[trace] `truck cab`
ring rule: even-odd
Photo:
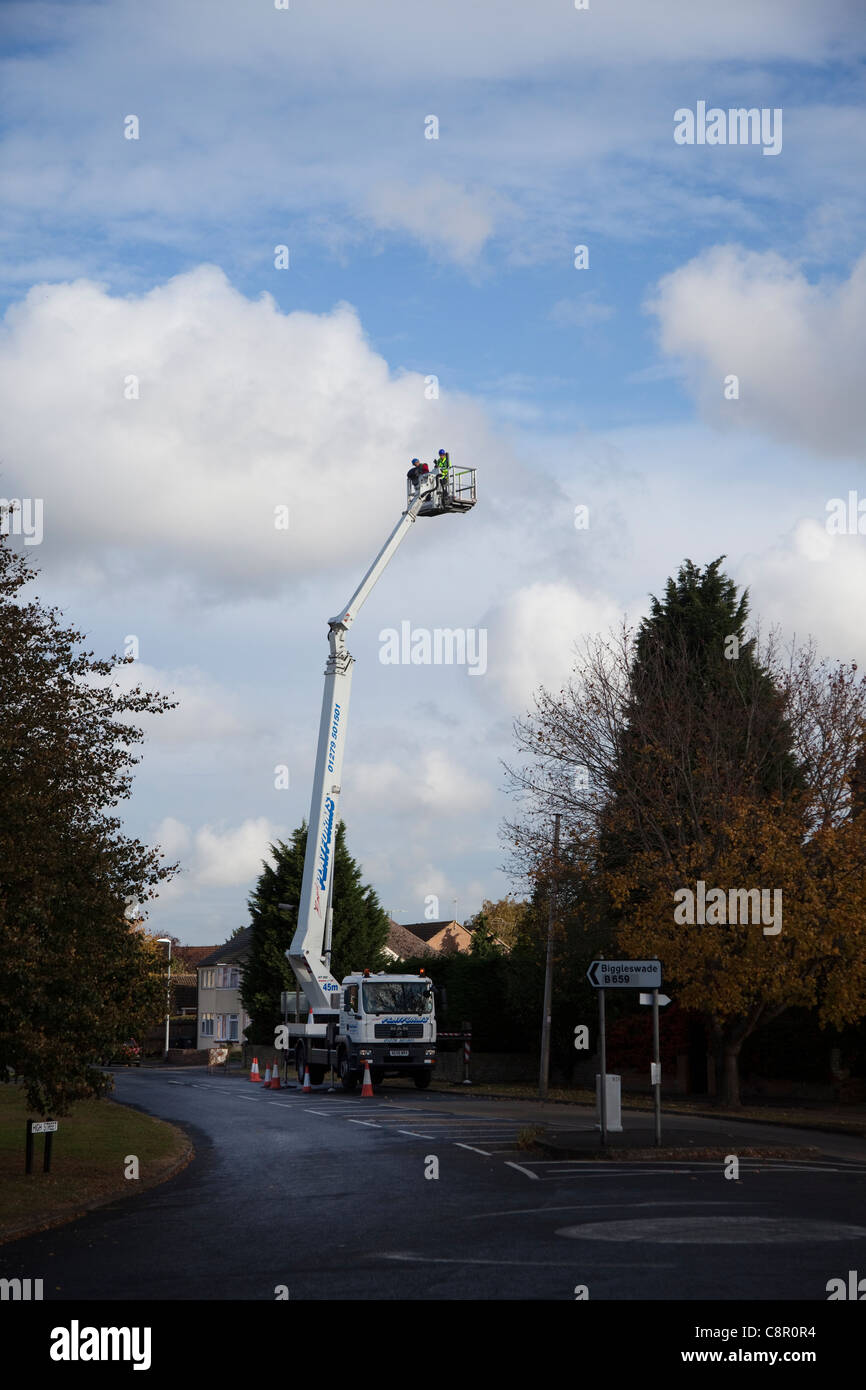
[[[429,1086],[436,1055],[436,1027],[433,982],[425,975],[374,974],[367,970],[346,976],[341,983],[338,1068],[344,1090],[354,1089],[362,1075],[365,1064],[369,1063],[374,1085],[388,1076],[411,1076],[419,1090]]]

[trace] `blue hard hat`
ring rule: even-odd
[[[439,449],[439,456],[444,456],[447,452],[443,449]]]
[[[421,461],[417,458],[413,458],[412,462],[413,466],[415,464],[417,464]]]

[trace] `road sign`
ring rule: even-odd
[[[629,961],[600,960],[592,962],[587,972],[587,978],[590,984],[597,988],[611,988],[656,989],[661,986],[661,962],[657,960]]]
[[[654,1001],[653,993],[641,993],[639,996],[639,1003],[642,1005],[652,1005]],[[664,994],[658,994],[658,1003],[659,1007],[663,1007],[671,1002],[671,998]]]
[[[33,1122],[31,1127],[32,1133],[49,1133],[58,1131],[58,1123],[55,1119],[51,1121],[37,1122]]]

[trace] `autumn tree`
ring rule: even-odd
[[[747,636],[748,601],[714,562],[703,571],[687,561],[636,634],[624,628],[616,641],[587,643],[569,686],[557,695],[539,691],[533,714],[516,725],[518,746],[531,760],[511,776],[529,811],[510,828],[516,854],[530,867],[543,853],[542,831],[554,807],[564,813],[565,842],[575,845],[594,885],[586,903],[618,951],[659,956],[681,1005],[703,1012],[714,1045],[719,1093],[730,1103],[739,1103],[738,1056],[744,1040],[786,1007],[817,1004],[826,1023],[850,1021],[864,1011],[863,920],[864,817],[857,815],[857,761],[862,749],[865,688],[851,667],[830,669],[802,650],[784,662],[773,637],[758,651],[758,636]],[[782,930],[708,911],[705,922],[676,920],[674,895],[687,888],[696,895],[699,882],[726,895],[757,887],[781,895]]]
[[[82,647],[83,634],[62,624],[60,612],[20,593],[37,576],[0,535],[0,780],[3,800],[0,837],[0,1078],[22,1080],[30,1109],[62,1115],[76,1099],[103,1094],[113,1082],[96,1064],[132,1035],[142,1033],[159,1010],[164,987],[164,959],[136,921],[173,867],[162,864],[158,852],[125,835],[114,808],[130,794],[137,745],[143,737],[134,717],[171,708],[169,700],[136,687],[124,692],[114,674],[124,660],[98,659]]]
[[[508,896],[496,901],[485,899],[478,913],[468,919],[464,924],[467,930],[474,932],[480,928],[488,932],[493,938],[509,948],[515,943],[520,925],[528,905],[525,901],[519,901],[513,897]]]

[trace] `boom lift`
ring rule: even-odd
[[[344,609],[328,621],[329,658],[327,662],[297,926],[287,955],[299,989],[283,994],[283,1011],[300,1081],[308,1067],[313,1085],[323,1081],[326,1069],[336,1061],[344,1090],[354,1090],[366,1062],[376,1083],[386,1074],[411,1075],[420,1089],[429,1084],[435,1059],[436,1030],[432,982],[424,975],[371,975],[367,969],[345,977],[340,986],[330,970],[334,854],[353,660],[346,647],[346,635],[375,584],[418,517],[469,511],[476,503],[475,468],[452,469],[449,463],[445,471],[437,469],[407,483],[407,507]]]

